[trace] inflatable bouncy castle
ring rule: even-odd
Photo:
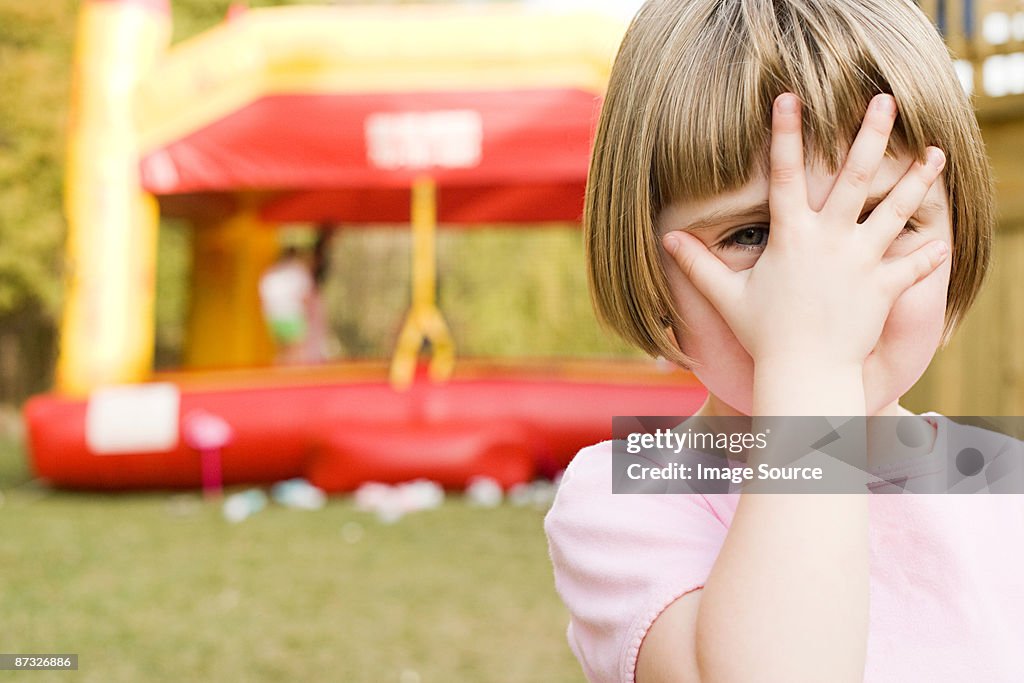
[[[699,406],[706,393],[690,374],[650,362],[489,361],[460,359],[436,300],[435,232],[478,225],[580,221],[592,130],[624,22],[588,12],[544,13],[515,5],[347,7],[298,6],[232,11],[221,25],[171,47],[168,0],[87,0],[82,4],[77,35],[65,189],[68,276],[55,388],[25,405],[30,454],[35,474],[59,487],[105,489],[198,487],[214,452],[223,484],[263,483],[302,475],[327,491],[350,491],[364,481],[396,482],[424,476],[456,489],[474,475],[494,476],[504,487],[560,471],[582,446],[610,437],[612,415],[687,414]],[[411,304],[389,363],[353,362],[298,368],[270,368],[274,349],[259,305],[258,280],[277,255],[276,225],[295,221],[340,224],[402,223],[409,226],[413,248]],[[193,269],[182,369],[172,373],[153,371],[156,240],[160,215],[185,218],[194,226]]]

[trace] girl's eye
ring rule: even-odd
[[[908,233],[913,232],[918,232],[920,228],[915,224],[909,221],[905,226],[903,230],[897,237],[898,240]]]
[[[731,249],[743,251],[758,251],[766,247],[769,231],[767,226],[748,226],[739,229],[729,235],[721,242],[717,246],[722,249]]]
[[[739,229],[732,233],[716,246],[721,249],[731,249],[745,251],[757,251],[762,249],[766,246],[769,232],[768,226],[747,226]],[[907,233],[918,232],[920,228],[912,222],[908,222],[896,239],[904,237]]]

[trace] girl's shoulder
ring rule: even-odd
[[[1000,416],[982,417],[974,416],[952,417],[929,411],[920,415],[936,426],[936,438],[933,450],[927,457],[928,465],[927,470],[933,473],[934,492],[973,494],[1024,494],[1024,443],[1012,434],[1019,433],[1020,418],[1015,416]],[[1024,506],[1024,496],[1020,496],[1018,502]]]
[[[569,643],[591,681],[630,681],[642,638],[659,613],[677,597],[702,586],[724,542],[735,506],[721,496],[669,493],[624,494],[612,492],[613,441],[606,441],[581,449],[561,476],[553,503],[543,520],[556,587],[571,616],[567,634]]]
[[[555,499],[560,505],[552,505],[552,512],[564,513],[590,514],[589,508],[612,510],[627,519],[640,518],[649,519],[654,513],[673,514],[677,520],[683,520],[687,511],[709,515],[725,528],[729,525],[739,500],[739,493],[706,494],[673,492],[669,487],[660,493],[613,493],[613,480],[616,475],[615,452],[616,441],[608,440],[581,449],[565,469],[559,481]],[[624,450],[626,442],[618,442]]]

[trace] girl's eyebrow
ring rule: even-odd
[[[689,232],[702,232],[725,224],[770,216],[769,200],[765,199],[756,204],[738,208],[732,208],[728,207],[710,212],[692,222],[683,229]],[[945,210],[945,205],[942,201],[930,198],[926,198],[920,205],[914,216],[926,216],[939,215]],[[870,195],[866,200],[863,210],[865,213],[873,209],[886,198],[891,190]]]
[[[723,224],[758,218],[770,215],[769,203],[767,198],[757,204],[739,208],[725,208],[711,211],[687,225],[684,230],[690,232],[702,232],[719,226]]]

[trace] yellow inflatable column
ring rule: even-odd
[[[428,368],[431,381],[440,382],[449,379],[453,371],[455,360],[454,342],[436,302],[436,185],[432,178],[424,177],[417,180],[413,187],[411,209],[413,240],[412,269],[412,304],[399,335],[390,370],[390,382],[393,388],[400,391],[408,389],[413,381],[420,351],[425,341],[431,344],[432,357]]]
[[[170,8],[157,0],[85,1],[78,17],[65,182],[65,211],[68,227],[66,246],[66,297],[60,331],[61,342],[56,374],[57,390],[80,395],[99,385],[143,380],[152,370],[154,338],[154,290],[158,213],[155,199],[141,191],[133,108],[137,85],[170,42]]]
[[[185,368],[202,368],[250,367],[273,363],[276,350],[263,316],[259,294],[259,278],[274,262],[278,253],[277,233],[273,226],[262,221],[254,204],[248,201],[243,209],[225,220],[197,223],[194,231],[192,277],[183,358]]]

